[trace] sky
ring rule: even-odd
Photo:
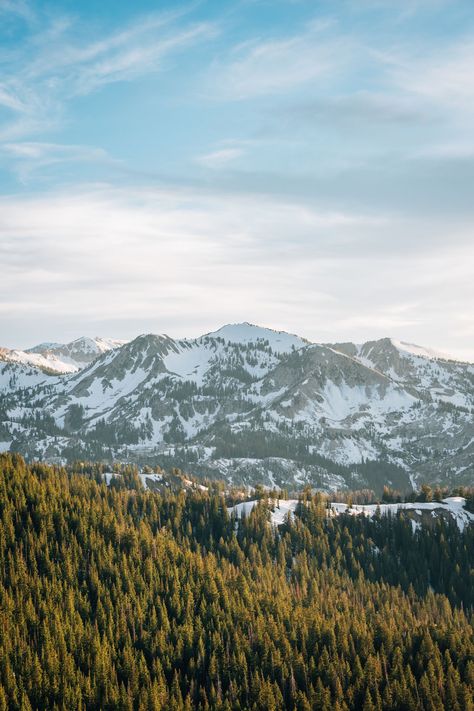
[[[130,338],[146,331],[190,338],[228,323],[245,321],[297,333],[317,342],[368,340],[388,336],[437,348],[461,358],[474,359],[474,11],[472,0],[223,0],[184,2],[91,0],[0,0],[0,346],[26,348],[40,341],[67,341],[85,334]]]

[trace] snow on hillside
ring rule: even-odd
[[[370,397],[368,397],[367,386],[356,386],[350,387],[345,383],[337,384],[327,382],[323,392],[327,417],[337,421],[343,421],[353,413],[361,410],[366,405],[374,415],[407,409],[413,405],[415,398],[399,388],[390,385],[386,389],[381,391],[376,387],[370,388]]]
[[[50,370],[60,374],[75,372],[80,369],[76,361],[66,356],[59,357],[53,353],[43,355],[42,353],[13,350],[9,352],[8,356],[10,361],[32,366],[42,370]]]
[[[355,476],[361,487],[370,484],[364,463],[382,461],[398,466],[398,471],[381,466],[381,479],[386,475],[389,484],[403,490],[420,480],[470,484],[474,452],[471,447],[474,366],[400,351],[389,338],[363,344],[343,343],[327,346],[309,343],[296,336],[244,323],[229,325],[195,339],[175,340],[166,336],[142,335],[125,345],[115,340],[82,338],[65,345],[44,343],[27,352],[1,351],[0,387],[5,395],[5,441],[14,434],[19,422],[24,422],[23,451],[33,458],[48,450],[48,456],[62,457],[72,438],[81,438],[87,457],[88,451],[119,459],[129,455],[139,460],[162,455],[165,448],[179,445],[185,462],[189,456],[208,472],[235,483],[259,482],[291,487],[304,482],[329,491],[339,476],[339,489]],[[70,430],[71,407],[82,406],[82,422],[77,430]],[[62,430],[54,440],[48,422],[38,427],[45,411]],[[37,368],[55,370],[61,376],[53,378]],[[98,419],[104,419],[108,429],[96,427]]]
[[[474,407],[474,392],[468,381],[474,376],[474,364],[458,361],[439,351],[390,338],[376,340],[360,344],[344,343],[334,344],[332,348],[397,383],[412,390],[428,392],[433,402],[445,402],[457,407],[470,408]]]
[[[42,370],[48,370],[60,374],[74,373],[84,368],[94,359],[100,355],[123,345],[126,341],[116,339],[97,337],[93,338],[82,337],[66,344],[44,342],[24,351],[16,349],[12,350],[5,349],[5,358],[10,361],[33,366]]]
[[[176,348],[163,357],[163,361],[167,370],[185,379],[194,381],[198,385],[202,385],[209,370],[218,363],[226,366],[226,361],[235,362],[235,354],[231,346],[236,345],[256,346],[252,353],[254,363],[244,361],[243,366],[248,373],[255,377],[262,377],[269,368],[277,363],[277,359],[262,351],[258,347],[268,343],[268,347],[276,354],[285,354],[308,344],[305,340],[294,335],[260,327],[247,323],[227,325],[214,332],[209,333],[195,339],[186,339],[175,342]],[[218,340],[222,339],[227,343],[223,346]]]
[[[163,359],[164,364],[167,370],[185,379],[195,381],[198,385],[202,385],[205,374],[209,368],[211,360],[216,357],[216,352],[211,343],[208,345],[197,341],[179,342],[177,352],[170,351]]]
[[[468,525],[474,522],[474,515],[464,508],[466,501],[463,497],[449,497],[439,502],[423,502],[386,504],[352,505],[350,509],[347,504],[334,502],[330,503],[330,509],[333,515],[347,514],[355,516],[360,514],[373,519],[378,510],[383,515],[395,515],[400,510],[413,511],[421,515],[423,511],[431,512],[432,516],[436,516],[440,512],[446,512],[451,515],[461,531]],[[273,526],[279,526],[284,522],[285,516],[289,513],[293,515],[298,504],[297,498],[287,500],[279,500],[271,509],[270,520]],[[253,509],[259,502],[259,500],[250,500],[228,508],[229,515],[235,514],[239,518],[249,515]]]
[[[214,332],[209,333],[202,337],[203,339],[207,336],[216,338],[219,337],[229,342],[246,344],[258,341],[268,341],[272,350],[278,353],[284,353],[291,352],[291,350],[300,348],[310,343],[299,336],[282,331],[278,331],[245,322],[238,324],[232,324],[226,325]]]
[[[108,414],[120,398],[129,395],[147,379],[148,373],[143,368],[138,368],[131,373],[128,373],[124,379],[119,379],[115,378],[104,383],[102,380],[96,379],[93,380],[86,391],[73,397],[72,400],[75,404],[81,405],[87,409],[89,417],[94,418],[103,416],[107,419]],[[57,412],[56,419],[62,426],[64,423],[64,417],[69,405],[64,404]]]
[[[270,520],[273,526],[278,526],[283,524],[285,518],[288,513],[292,516],[298,504],[298,499],[291,499],[287,500],[281,499],[276,502],[273,510],[271,510]],[[228,508],[229,515],[235,514],[239,519],[243,516],[248,516],[256,505],[258,504],[259,500],[250,500],[252,501],[243,502]]]
[[[474,522],[474,515],[464,508],[466,502],[463,497],[449,497],[439,502],[421,502],[405,503],[361,505],[354,505],[350,508],[345,503],[331,503],[331,508],[336,515],[343,513],[351,515],[364,515],[371,518],[376,514],[378,509],[382,515],[395,514],[400,510],[409,510],[420,514],[424,511],[430,511],[434,517],[439,511],[445,511],[451,515],[461,530],[467,525]]]
[[[72,353],[75,353],[83,355],[97,355],[124,345],[128,341],[117,339],[97,337],[94,338],[84,337],[79,338],[63,346]]]
[[[48,350],[52,350],[64,347],[64,344],[57,342],[43,342],[35,346],[25,350],[26,354],[31,352],[36,353],[42,352]]]
[[[3,361],[3,356],[0,352],[1,359],[0,360],[0,393],[6,394],[27,388],[36,386],[44,382],[48,377],[44,372],[17,361]],[[53,382],[52,380],[47,382]]]
[[[399,340],[391,339],[392,344],[400,351],[425,358],[433,359],[452,360],[456,360],[453,356],[436,350]]]

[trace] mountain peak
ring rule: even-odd
[[[30,365],[44,371],[54,372],[59,374],[74,373],[88,365],[100,355],[125,344],[126,341],[110,338],[82,336],[66,344],[51,342],[43,342],[25,351],[17,350],[11,351],[10,359]]]
[[[227,324],[213,332],[207,333],[200,338],[210,337],[217,338],[222,338],[227,341],[235,343],[250,343],[260,340],[267,340],[275,352],[286,352],[292,350],[292,348],[300,348],[308,344],[307,340],[299,336],[284,331],[280,331],[247,322]]]
[[[392,345],[399,351],[412,355],[418,356],[432,360],[434,359],[451,360],[456,360],[454,357],[446,353],[412,343],[395,339],[390,339]]]

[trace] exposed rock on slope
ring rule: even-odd
[[[300,337],[239,323],[195,339],[175,340],[166,336],[144,335],[119,347],[93,346],[104,351],[78,372],[54,377],[26,364],[6,358],[0,365],[0,392],[1,440],[4,448],[11,447],[31,457],[117,459],[166,464],[168,460],[201,473],[239,483],[297,486],[307,483],[324,488],[369,486],[378,490],[386,483],[405,489],[417,480],[460,484],[474,482],[474,365],[438,358],[430,351],[384,339],[359,345],[349,343],[329,345],[310,344]]]

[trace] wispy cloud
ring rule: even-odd
[[[97,40],[90,40],[86,28],[66,17],[42,21],[40,32],[37,27],[30,41],[25,41],[23,47],[0,58],[2,80],[0,84],[0,103],[12,113],[0,126],[0,140],[12,140],[33,135],[39,131],[57,126],[62,120],[68,101],[76,96],[88,94],[107,84],[125,81],[154,72],[160,71],[166,58],[214,35],[217,30],[215,24],[200,22],[176,24],[176,20],[182,16],[183,12],[150,15]]]
[[[20,142],[0,144],[0,155],[10,158],[14,169],[23,184],[27,184],[35,177],[37,172],[49,166],[68,163],[85,163],[118,165],[118,161],[112,159],[104,149],[80,145],[67,145],[39,142]]]
[[[412,34],[403,35],[384,29],[385,35],[379,37],[360,28],[349,33],[332,24],[309,24],[299,33],[273,40],[253,40],[237,45],[222,59],[211,68],[208,80],[213,88],[213,95],[225,101],[246,100],[253,106],[260,97],[272,98],[265,103],[265,121],[261,130],[262,135],[274,134],[287,138],[291,130],[298,136],[303,124],[307,142],[317,135],[324,153],[324,136],[329,146],[331,168],[357,169],[362,159],[368,164],[372,156],[380,161],[395,153],[404,161],[431,155],[448,159],[471,158],[474,146],[472,124],[474,117],[474,37],[469,27],[460,35],[449,35],[434,42],[430,36],[414,39]],[[429,2],[412,2],[409,15],[428,11]],[[343,137],[344,152],[334,147],[334,140]],[[396,3],[383,1],[376,6],[396,9]],[[320,152],[318,165],[322,165]]]
[[[285,92],[308,83],[317,81],[335,71],[345,58],[348,49],[346,37],[329,42],[325,36],[326,24],[310,23],[300,34],[276,39],[252,40],[236,46],[224,60],[215,63],[210,72],[209,83],[214,95],[221,99],[241,100]]]
[[[196,158],[196,162],[206,167],[214,169],[219,168],[230,163],[244,154],[243,148],[233,147],[228,148],[221,148],[199,156]]]
[[[6,16],[11,15],[27,20],[33,20],[35,16],[34,10],[30,3],[25,0],[0,0],[0,15]]]
[[[66,91],[70,94],[87,94],[101,86],[106,84],[129,80],[142,75],[159,70],[161,61],[175,51],[185,48],[202,39],[211,37],[215,31],[214,27],[206,23],[196,24],[185,30],[172,32],[169,36],[156,37],[155,31],[163,26],[163,22],[145,22],[140,27],[113,37],[108,41],[87,47],[80,52],[73,54],[64,65],[63,79]],[[57,72],[57,64],[54,62],[54,71]]]
[[[317,341],[390,335],[447,349],[469,347],[474,259],[472,241],[474,159],[474,38],[474,25],[468,21],[469,0],[456,0],[456,14],[450,0],[345,0],[335,3],[280,3],[276,13],[269,4],[241,3],[229,14],[217,3],[197,3],[168,12],[138,16],[130,4],[126,20],[109,17],[76,3],[75,15],[45,10],[46,3],[0,1],[0,127],[0,160],[22,183],[23,196],[7,196],[0,201],[1,325],[23,331],[57,324],[89,329],[99,310],[109,333],[117,323],[117,335],[132,336],[139,330],[172,328],[189,334],[191,313],[198,331],[209,330],[223,321],[251,319],[298,331]],[[327,9],[330,20],[313,21]],[[441,333],[452,343],[436,342]],[[91,178],[97,185],[80,186]]]
[[[10,90],[4,85],[0,85],[0,105],[4,107],[13,111],[21,113],[26,112],[28,108],[27,104],[18,97],[14,93],[10,88]]]
[[[392,83],[393,88],[414,99],[429,105],[445,113],[450,113],[454,111],[458,114],[468,111],[470,118],[474,112],[474,37],[470,36],[431,50],[417,51],[410,47],[395,52],[378,54],[382,62],[388,66],[388,78]]]

